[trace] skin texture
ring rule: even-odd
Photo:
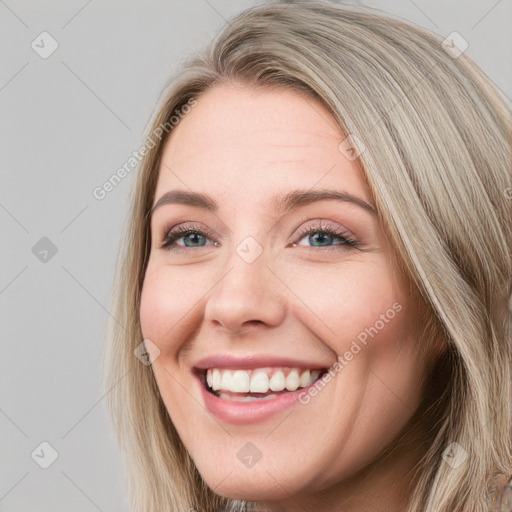
[[[422,396],[421,379],[426,365],[417,354],[418,312],[410,297],[408,284],[392,264],[390,245],[376,215],[352,203],[328,200],[306,205],[283,215],[270,204],[270,198],[297,189],[334,189],[373,203],[371,193],[358,160],[349,160],[337,147],[346,138],[328,111],[318,101],[293,91],[222,84],[209,89],[173,130],[165,146],[154,202],[171,189],[208,193],[220,204],[217,212],[182,204],[166,204],[155,210],[151,220],[151,251],[142,291],[140,318],[144,339],[150,339],[160,352],[152,367],[165,406],[185,446],[208,485],[218,493],[232,498],[272,502],[278,511],[313,510],[374,511],[402,510],[413,467],[422,452],[415,443],[396,449],[388,460],[378,460],[379,453],[391,444],[414,413]],[[260,354],[298,358],[328,367],[349,350],[357,336],[379,320],[397,302],[402,308],[375,334],[334,378],[306,405],[297,404],[265,420],[250,425],[236,425],[218,420],[205,409],[199,384],[191,369],[200,358],[216,354]],[[357,249],[341,243],[337,237],[318,242],[300,230],[322,226],[341,228],[361,245]],[[170,227],[191,226],[212,231],[206,238],[181,237],[168,249],[160,247]],[[249,235],[257,240],[264,252],[250,265],[236,253],[237,246]],[[261,452],[261,459],[250,468],[241,463],[236,453],[249,441]]]

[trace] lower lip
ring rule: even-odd
[[[304,388],[300,388],[296,391],[279,394],[272,398],[268,399],[255,400],[248,402],[241,402],[222,399],[207,390],[205,384],[198,378],[199,383],[205,405],[209,412],[221,420],[233,424],[251,424],[257,422],[263,421],[276,414],[296,404],[301,393],[307,392],[310,386],[314,386],[315,382],[309,386]]]

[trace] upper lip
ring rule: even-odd
[[[236,356],[232,354],[218,354],[205,357],[196,362],[194,366],[196,370],[204,370],[212,368],[227,369],[243,369],[247,370],[268,367],[282,367],[299,368],[315,370],[325,370],[329,365],[318,364],[313,362],[295,359],[287,357],[265,355],[259,354]]]

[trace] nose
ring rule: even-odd
[[[259,324],[274,327],[283,322],[286,314],[286,303],[282,284],[279,280],[267,266],[266,259],[262,253],[256,260],[248,263],[234,251],[223,268],[222,277],[213,287],[206,301],[204,313],[204,321],[222,327],[231,334],[235,334]]]

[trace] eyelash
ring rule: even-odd
[[[343,243],[327,246],[309,246],[310,249],[320,248],[324,251],[337,251],[339,247],[344,247],[348,246],[354,248],[360,248],[360,244],[352,238],[348,237],[342,229],[334,227],[329,228],[317,226],[310,226],[302,231],[298,238],[299,243],[306,235],[314,233],[320,233],[323,235],[331,235],[335,238],[339,238]],[[207,238],[213,238],[213,234],[212,230],[200,228],[179,226],[168,233],[160,246],[161,249],[171,250],[182,253],[187,253],[195,248],[189,247],[172,248],[177,240],[189,234],[195,233]],[[292,245],[299,246],[297,243]]]

